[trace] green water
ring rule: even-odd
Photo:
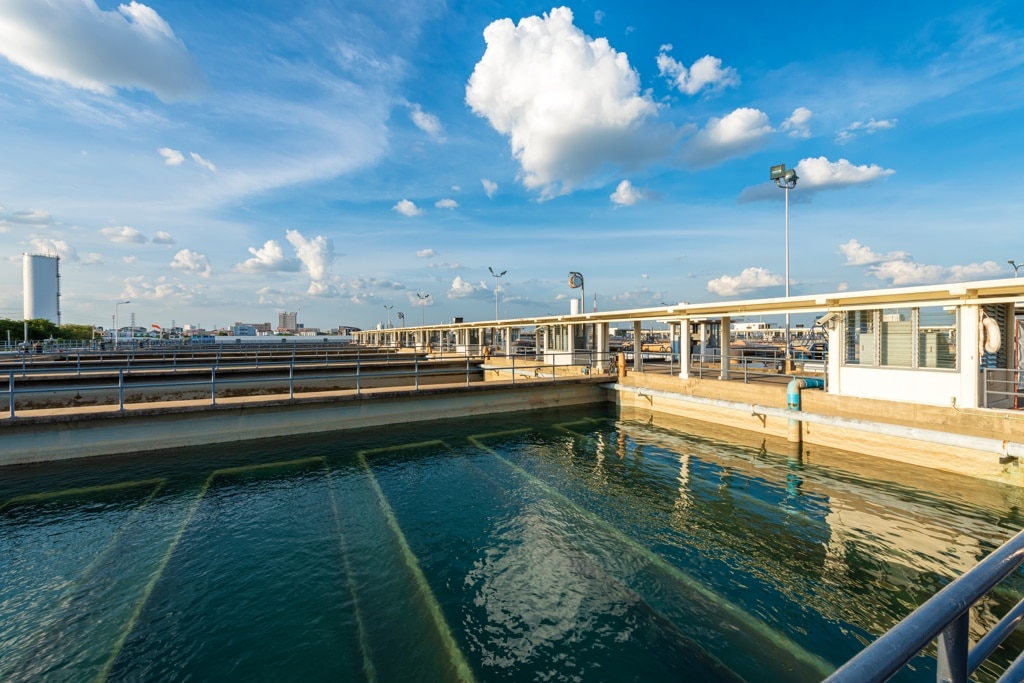
[[[1020,528],[1020,493],[1014,489],[891,465],[845,453],[789,453],[784,443],[726,442],[713,428],[697,431],[650,417],[624,420],[590,410],[512,416],[273,440],[3,470],[0,480],[0,681],[40,680],[695,681],[817,681]],[[972,612],[976,628],[990,623],[1024,594],[1024,582],[1017,578]],[[895,680],[934,680],[934,662],[924,655]],[[979,678],[990,681],[1013,654],[1000,656]]]

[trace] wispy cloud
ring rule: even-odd
[[[737,276],[724,275],[708,282],[706,287],[707,291],[720,296],[733,296],[764,288],[778,286],[783,284],[783,278],[759,267],[746,268]]]
[[[694,62],[689,69],[668,54],[672,49],[672,44],[661,45],[657,59],[657,63],[660,75],[667,77],[675,88],[685,94],[692,96],[704,90],[714,92],[730,87],[737,87],[740,83],[740,78],[736,69],[729,67],[722,68],[722,59],[707,55]]]

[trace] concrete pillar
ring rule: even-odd
[[[512,328],[505,328],[504,333],[504,352],[507,357],[512,355]]]
[[[960,395],[957,399],[957,407],[978,408],[981,402],[981,387],[982,379],[980,347],[981,337],[981,307],[976,305],[965,305],[960,307],[959,313],[957,341],[958,363],[961,378]]]
[[[680,325],[679,330],[679,358],[680,364],[679,377],[682,379],[688,379],[690,375],[689,373],[690,353],[690,322],[688,318],[684,318],[679,321]]]
[[[599,372],[604,372],[609,370],[610,366],[610,359],[608,354],[609,346],[609,323],[598,323],[594,325],[596,359],[596,367]]]
[[[634,321],[633,326],[633,369],[637,372],[641,372],[643,368],[642,355],[642,321]]]
[[[720,346],[721,352],[721,368],[720,379],[727,380],[731,378],[731,351],[730,347],[731,327],[731,318],[724,315],[721,319]]]

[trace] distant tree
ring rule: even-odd
[[[33,319],[28,321],[28,340],[42,340],[50,338],[56,338],[59,333],[59,327],[47,319]],[[20,340],[24,339],[25,321],[21,320],[0,319],[0,333],[5,339],[9,330],[12,341],[16,339]]]
[[[90,325],[68,324],[64,324],[60,326],[57,337],[61,339],[72,340],[90,340],[94,337],[95,327]]]

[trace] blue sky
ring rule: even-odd
[[[21,253],[61,254],[63,321],[109,326],[115,301],[128,299],[139,326],[277,321],[277,312],[298,310],[306,326],[375,325],[402,310],[408,323],[494,318],[496,269],[502,318],[567,312],[569,270],[584,273],[588,309],[609,310],[672,303],[781,296],[784,290],[784,193],[768,181],[770,165],[785,163],[801,176],[790,196],[790,289],[793,295],[1014,276],[1007,259],[1023,260],[1024,158],[1024,6],[1020,2],[773,3],[580,2],[565,6],[524,2],[217,1],[3,0],[0,9],[0,239],[7,267],[0,269],[0,317],[22,317]]]

